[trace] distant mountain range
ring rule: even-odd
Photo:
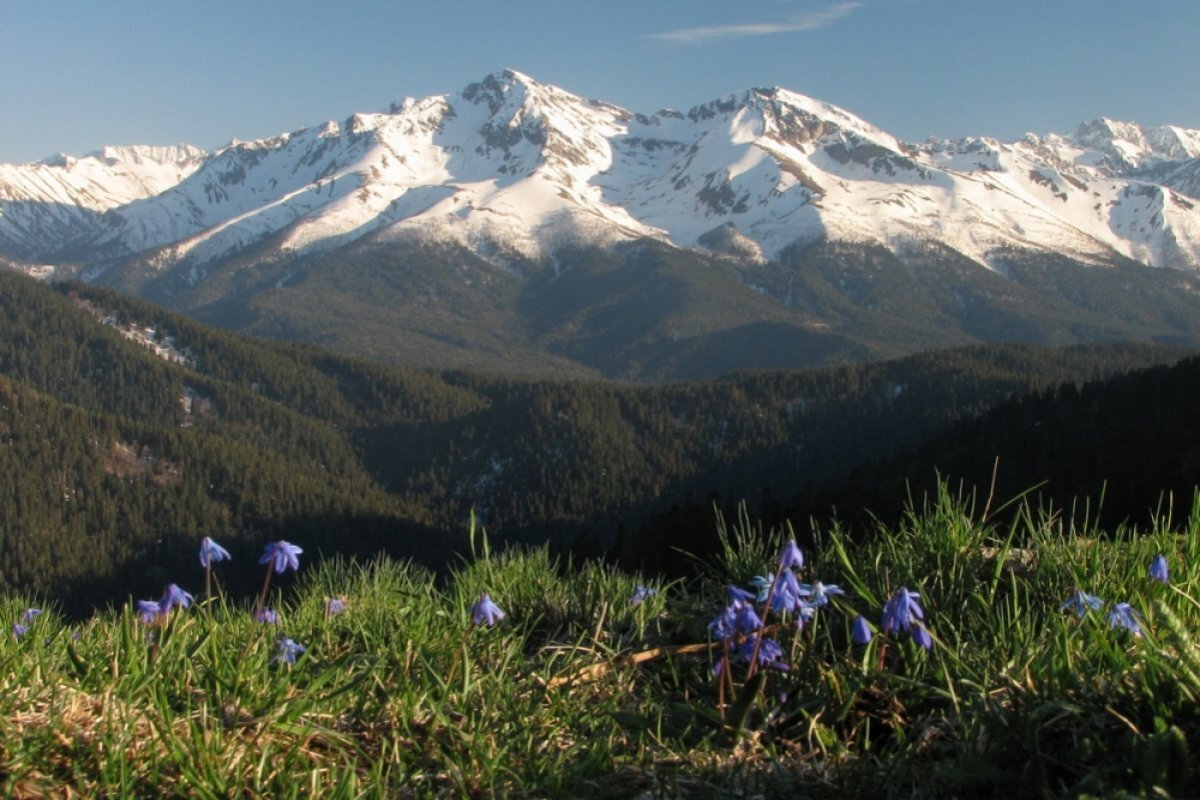
[[[753,89],[682,112],[634,113],[505,71],[451,94],[397,103],[387,110],[205,153],[192,147],[129,147],[0,168],[0,259],[27,274],[107,284],[237,330],[319,342],[338,349],[409,364],[662,380],[712,375],[741,367],[801,366],[904,354],[933,346],[1000,340],[1058,343],[1115,339],[1200,340],[1200,131],[1102,120],[1083,124],[1073,135],[1029,136],[1013,143],[981,138],[905,143],[840,108],[781,88]]]

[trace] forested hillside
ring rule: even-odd
[[[910,492],[919,495],[934,488],[936,472],[951,476],[982,499],[991,489],[994,459],[998,459],[994,494],[1002,499],[1027,491],[1034,504],[1076,516],[1110,529],[1125,522],[1145,528],[1157,519],[1184,519],[1195,501],[1200,480],[1200,416],[1196,412],[1196,399],[1200,394],[1200,357],[1193,356],[1173,365],[1161,365],[1081,386],[1071,383],[1012,398],[982,413],[953,423],[905,456],[865,467],[817,501],[821,507],[858,498],[886,517],[895,517]]]
[[[1149,345],[1102,345],[1060,349],[991,346],[936,352],[900,360],[800,372],[745,373],[713,381],[652,387],[583,381],[551,382],[393,367],[336,356],[320,349],[240,337],[94,286],[51,286],[0,272],[0,473],[6,501],[0,509],[0,588],[46,593],[75,608],[137,592],[151,593],[194,561],[194,543],[207,533],[225,540],[235,553],[234,578],[249,574],[263,542],[286,536],[313,554],[387,552],[440,565],[462,544],[467,517],[474,509],[496,540],[547,541],[593,554],[617,550],[626,558],[657,567],[677,536],[655,522],[679,509],[698,509],[702,521],[686,544],[712,534],[711,497],[784,507],[794,498],[830,484],[853,470],[916,446],[953,421],[978,415],[1000,401],[1182,357],[1182,349]]]

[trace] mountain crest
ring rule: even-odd
[[[475,103],[483,103],[487,105],[491,114],[496,115],[507,105],[523,106],[527,98],[541,88],[539,84],[531,78],[514,70],[508,69],[501,72],[489,74],[480,81],[469,84],[461,93],[463,99]]]
[[[489,258],[501,251],[538,259],[565,245],[593,245],[648,238],[761,264],[822,239],[874,243],[896,252],[932,241],[982,265],[1003,270],[1003,253],[1013,249],[1060,253],[1091,264],[1127,258],[1158,266],[1200,269],[1200,205],[1184,197],[1198,193],[1200,131],[1169,127],[1151,128],[1104,118],[1081,125],[1074,135],[1006,143],[984,138],[909,146],[843,108],[777,86],[748,89],[681,112],[665,110],[649,117],[569,93],[511,69],[491,74],[453,94],[405,100],[382,113],[364,114],[206,153],[190,148],[110,148],[87,157],[18,167],[0,165],[0,255],[59,261],[68,252],[95,275],[133,259],[202,280],[201,266],[253,247],[282,258],[391,232],[452,239]]]

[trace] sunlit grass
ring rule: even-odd
[[[722,649],[709,641],[708,624],[725,605],[724,585],[775,573],[778,551],[792,531],[763,531],[745,517],[721,529],[726,551],[690,581],[667,584],[595,563],[561,564],[543,548],[489,552],[481,541],[447,580],[397,561],[306,563],[289,598],[272,593],[278,624],[255,623],[249,607],[214,598],[146,625],[131,606],[69,625],[46,598],[0,599],[0,794],[12,797],[341,797],[468,796],[589,797],[750,795],[888,796],[1181,794],[1200,777],[1191,757],[1200,731],[1199,587],[1190,567],[1199,555],[1197,508],[1181,526],[1165,519],[1152,531],[1076,529],[1036,509],[1010,515],[1002,525],[979,522],[980,513],[946,489],[896,527],[851,541],[834,524],[815,530],[800,577],[846,589],[801,630],[773,615],[764,619],[791,670],[752,672],[736,661],[723,688],[711,671]],[[881,636],[881,607],[900,585],[918,593],[935,646],[928,652],[906,636]],[[495,627],[471,625],[470,608],[486,592],[507,614]],[[1079,617],[1059,607],[1076,587],[1103,598],[1105,608]],[[1108,610],[1125,601],[1141,613],[1142,636],[1109,625]],[[870,620],[876,635],[866,646],[851,641],[851,624],[858,613]],[[1151,580],[1147,568],[1159,552],[1169,559],[1170,583]],[[17,637],[10,628],[29,607],[46,609]],[[306,648],[291,665],[279,655],[283,636]],[[331,615],[329,599],[344,600],[345,610]],[[653,590],[634,603],[639,584]]]

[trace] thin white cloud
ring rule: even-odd
[[[738,24],[723,26],[679,29],[650,35],[650,38],[682,44],[698,44],[722,39],[808,31],[827,27],[852,12],[862,4],[858,2],[846,2],[796,17],[783,22]]]

